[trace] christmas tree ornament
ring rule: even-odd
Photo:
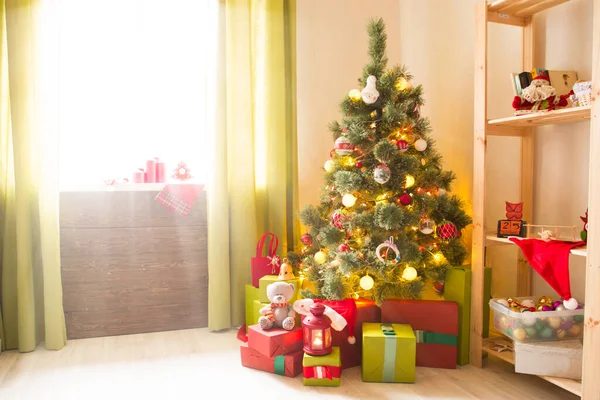
[[[371,237],[367,236],[365,236],[364,238],[364,242],[367,246],[368,245],[370,244],[372,240]]]
[[[404,77],[400,77],[395,83],[395,86],[397,90],[402,91],[407,90],[412,88],[412,84]]]
[[[437,191],[438,196],[444,196],[446,194],[446,190],[442,188],[438,188]]]
[[[412,281],[417,278],[418,275],[416,269],[410,266],[407,266],[404,270],[402,274],[402,278],[405,280],[410,281]]]
[[[549,339],[553,337],[554,332],[550,327],[546,327],[541,331],[540,336],[541,338],[545,339]]]
[[[561,323],[560,328],[564,330],[569,330],[573,325],[573,319],[569,318],[563,318],[562,320],[561,318]]]
[[[582,329],[581,325],[577,324],[575,324],[569,329],[567,331],[570,336],[576,336],[574,337],[580,336]]]
[[[353,194],[347,193],[349,194],[345,194],[342,198],[342,204],[346,207],[353,207],[357,199],[356,198]]]
[[[326,253],[322,251],[318,251],[314,256],[314,260],[317,264],[321,265],[324,264],[327,258],[327,257]]]
[[[357,89],[353,89],[351,90],[350,90],[348,95],[349,97],[353,102],[357,102],[361,100],[362,96],[361,97],[361,92]]]
[[[565,311],[566,309],[562,304],[561,302],[561,304],[555,307],[555,311]]]
[[[552,299],[548,296],[541,296],[537,301],[536,305],[549,305],[553,304]]]
[[[332,160],[327,160],[324,165],[324,168],[326,172],[330,172],[334,170],[335,166],[335,162]]]
[[[305,234],[301,236],[301,241],[304,245],[308,246],[312,246],[313,242],[312,237],[310,234],[306,233]]]
[[[372,289],[374,285],[374,281],[372,277],[367,274],[361,278],[359,283],[361,288],[364,290],[370,290]]]
[[[521,304],[525,307],[531,308],[535,307],[535,302],[531,299],[525,299],[521,301]]]
[[[436,232],[438,236],[439,237],[444,240],[448,240],[454,238],[458,236],[458,232],[456,226],[451,222],[445,221],[436,227]]]
[[[388,203],[387,198],[387,193],[383,193],[383,194],[377,196],[376,199],[376,204],[386,204]]]
[[[551,328],[556,329],[558,329],[562,324],[560,317],[552,317],[547,319],[548,323],[548,324]]]
[[[528,327],[524,329],[526,330],[527,337],[531,338],[535,338],[537,331],[532,327]]]
[[[410,187],[414,186],[415,182],[415,179],[412,175],[408,174],[407,174],[405,178],[405,183],[404,187],[406,188],[410,188]]]
[[[354,150],[354,146],[353,145],[349,140],[349,139],[344,136],[340,136],[335,142],[334,147],[335,152],[340,155],[344,156],[352,154]]]
[[[424,159],[421,159],[421,165],[424,166],[427,164],[428,160],[426,158],[422,158]],[[428,194],[430,194],[429,191]]]
[[[177,166],[174,170],[172,176],[173,178],[181,181],[185,181],[191,179],[192,177],[190,170],[186,163],[182,161],[180,161]]]
[[[391,171],[389,167],[388,167],[384,164],[380,164],[375,168],[374,173],[374,179],[377,183],[382,184],[386,184],[384,183],[388,182],[391,177]]]
[[[386,248],[386,256],[390,249],[395,252],[395,258],[393,262],[396,263],[400,261],[400,255],[398,247],[394,244],[394,239],[391,235],[390,238],[384,242],[379,245],[377,247],[375,252],[377,257],[381,262],[386,263],[386,259],[381,255],[381,251]]]
[[[435,224],[433,220],[427,217],[424,217],[420,220],[419,225],[419,231],[424,234],[430,234],[434,232],[435,228]]]
[[[566,331],[562,329],[558,329],[556,332],[556,336],[558,340],[564,340],[566,337],[567,332]]]
[[[398,140],[396,143],[397,146],[399,151],[402,153],[406,152],[408,149],[409,145],[407,141],[405,140]]]
[[[286,258],[284,258],[282,263],[280,266],[280,271],[278,277],[279,280],[290,280],[295,279],[292,266],[289,264],[289,260]]]
[[[412,196],[406,193],[403,193],[398,199],[400,204],[406,206],[411,204],[412,202]]]
[[[337,249],[337,252],[340,253],[350,252],[351,250],[351,248],[345,243],[343,243],[339,245]]]
[[[427,148],[427,142],[423,139],[418,139],[414,144],[415,149],[422,152],[426,150]]]
[[[361,161],[357,161],[356,166],[357,168],[361,168],[363,167],[363,163]]]
[[[331,219],[332,220],[332,224],[338,229],[343,229],[343,225],[342,222],[343,216],[340,210],[337,210],[333,212]]]
[[[513,330],[513,334],[512,336],[515,340],[519,341],[523,341],[527,336],[525,329],[521,328],[516,328]]]
[[[371,74],[367,79],[366,87],[361,91],[361,96],[364,103],[369,105],[375,103],[379,97],[379,93],[376,87],[377,78]]]
[[[444,293],[444,282],[442,281],[437,281],[432,285],[435,292],[439,295],[443,295]]]

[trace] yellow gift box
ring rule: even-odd
[[[362,380],[366,382],[382,382],[415,383],[416,348],[416,338],[411,325],[405,324],[363,323],[362,330]]]

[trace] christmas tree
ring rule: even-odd
[[[441,168],[441,156],[435,149],[428,120],[420,116],[419,109],[423,102],[422,86],[413,87],[410,75],[404,66],[387,67],[385,23],[380,19],[371,21],[368,26],[370,59],[359,80],[360,88],[351,90],[341,103],[341,121],[330,122],[329,129],[333,133],[334,145],[330,158],[325,164],[325,182],[319,206],[310,205],[299,211],[299,218],[308,231],[302,237],[302,251],[287,255],[300,276],[313,283],[313,291],[303,290],[304,297],[336,300],[359,296],[381,301],[391,298],[419,298],[426,281],[443,281],[446,268],[464,263],[467,251],[461,239],[461,230],[471,223],[470,217],[465,213],[461,199],[448,193],[456,175]]]

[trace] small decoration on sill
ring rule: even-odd
[[[580,233],[581,241],[587,242],[588,221],[588,211],[587,208],[584,216],[580,216],[580,218],[584,224],[583,229]]]
[[[127,178],[122,178],[118,179],[109,179],[104,181],[105,185],[108,186],[115,186],[119,184],[129,183],[129,179]]]
[[[526,237],[526,221],[521,220],[523,213],[523,202],[517,203],[508,202],[505,202],[506,208],[506,218],[508,219],[498,221],[497,228],[497,237],[502,238],[506,238],[511,236]]]
[[[180,161],[175,169],[174,169],[172,177],[177,180],[182,181],[190,180],[192,177],[191,173],[189,168],[185,162],[181,161],[181,163]]]

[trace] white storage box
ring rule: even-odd
[[[520,373],[573,379],[580,380],[582,371],[582,359],[583,347],[580,340],[569,340],[567,341],[552,341],[542,342],[520,343],[515,342],[515,372]]]
[[[516,342],[525,342],[559,340],[571,340],[583,338],[583,331],[584,309],[556,311],[536,312],[516,312],[497,302],[498,299],[491,299],[489,303],[494,315],[494,327],[499,331],[512,339]],[[526,299],[537,300],[533,297],[515,297],[514,299],[520,302]]]

